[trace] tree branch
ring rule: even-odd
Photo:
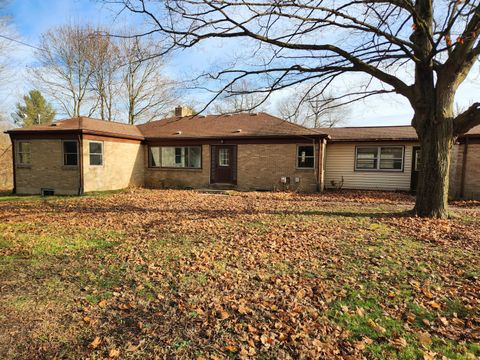
[[[459,115],[454,119],[454,135],[459,136],[464,134],[474,127],[480,125],[480,103],[475,103],[469,107],[466,111]]]

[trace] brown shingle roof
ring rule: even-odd
[[[415,129],[411,126],[381,126],[379,127],[350,127],[328,128],[316,128],[321,132],[328,134],[331,138],[331,141],[376,141],[380,140],[395,141],[417,141],[418,139]],[[470,130],[466,135],[469,136],[480,136],[480,125]]]
[[[58,121],[51,124],[32,125],[27,127],[10,130],[9,133],[25,133],[38,132],[75,132],[80,131],[86,133],[92,133],[100,135],[139,139],[139,140],[143,139],[143,136],[137,126],[127,124],[84,117],[79,117]]]
[[[147,123],[137,126],[146,138],[190,139],[194,138],[261,137],[314,136],[326,136],[323,133],[315,129],[309,129],[302,126],[291,123],[263,112],[255,114],[242,113],[229,115],[218,115],[174,117]]]

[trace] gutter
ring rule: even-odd
[[[59,134],[78,134],[76,133],[91,135],[96,135],[115,138],[128,139],[142,141],[146,139],[143,136],[125,135],[107,132],[79,129],[69,129],[41,130],[22,130],[17,129],[13,130],[9,130],[4,133],[19,135],[27,135],[46,134],[50,135]]]
[[[82,195],[84,192],[84,177],[83,175],[84,171],[83,160],[83,138],[81,134],[78,135],[79,151],[79,184],[78,195]]]
[[[13,175],[13,186],[12,193],[15,194],[16,194],[16,162],[15,157],[16,159],[15,148],[15,143],[14,138],[13,140],[11,135],[10,138],[12,145],[12,157]]]

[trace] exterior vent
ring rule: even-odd
[[[173,134],[175,135],[181,135],[182,133],[182,131],[178,131]]]
[[[259,114],[255,113],[251,113],[250,116],[256,116]]]
[[[207,116],[203,115],[198,115],[198,118],[204,118]]]
[[[41,190],[41,196],[53,196],[55,195],[55,191],[53,189],[49,189],[43,188]]]
[[[242,131],[242,129],[237,129],[232,132],[234,133],[241,133]]]
[[[50,126],[55,127],[59,125],[56,123],[51,123]]]
[[[223,116],[227,117],[231,117],[233,115],[231,114],[226,114]]]

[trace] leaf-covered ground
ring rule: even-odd
[[[473,359],[480,356],[480,207],[478,203],[462,202],[451,204],[455,215],[451,220],[430,220],[408,217],[405,212],[412,207],[412,197],[403,194],[350,192],[309,195],[276,193],[255,193],[207,194],[188,191],[133,190],[105,196],[61,199],[8,198],[0,202],[0,358],[168,358],[210,359],[237,358],[281,359],[296,358]]]

